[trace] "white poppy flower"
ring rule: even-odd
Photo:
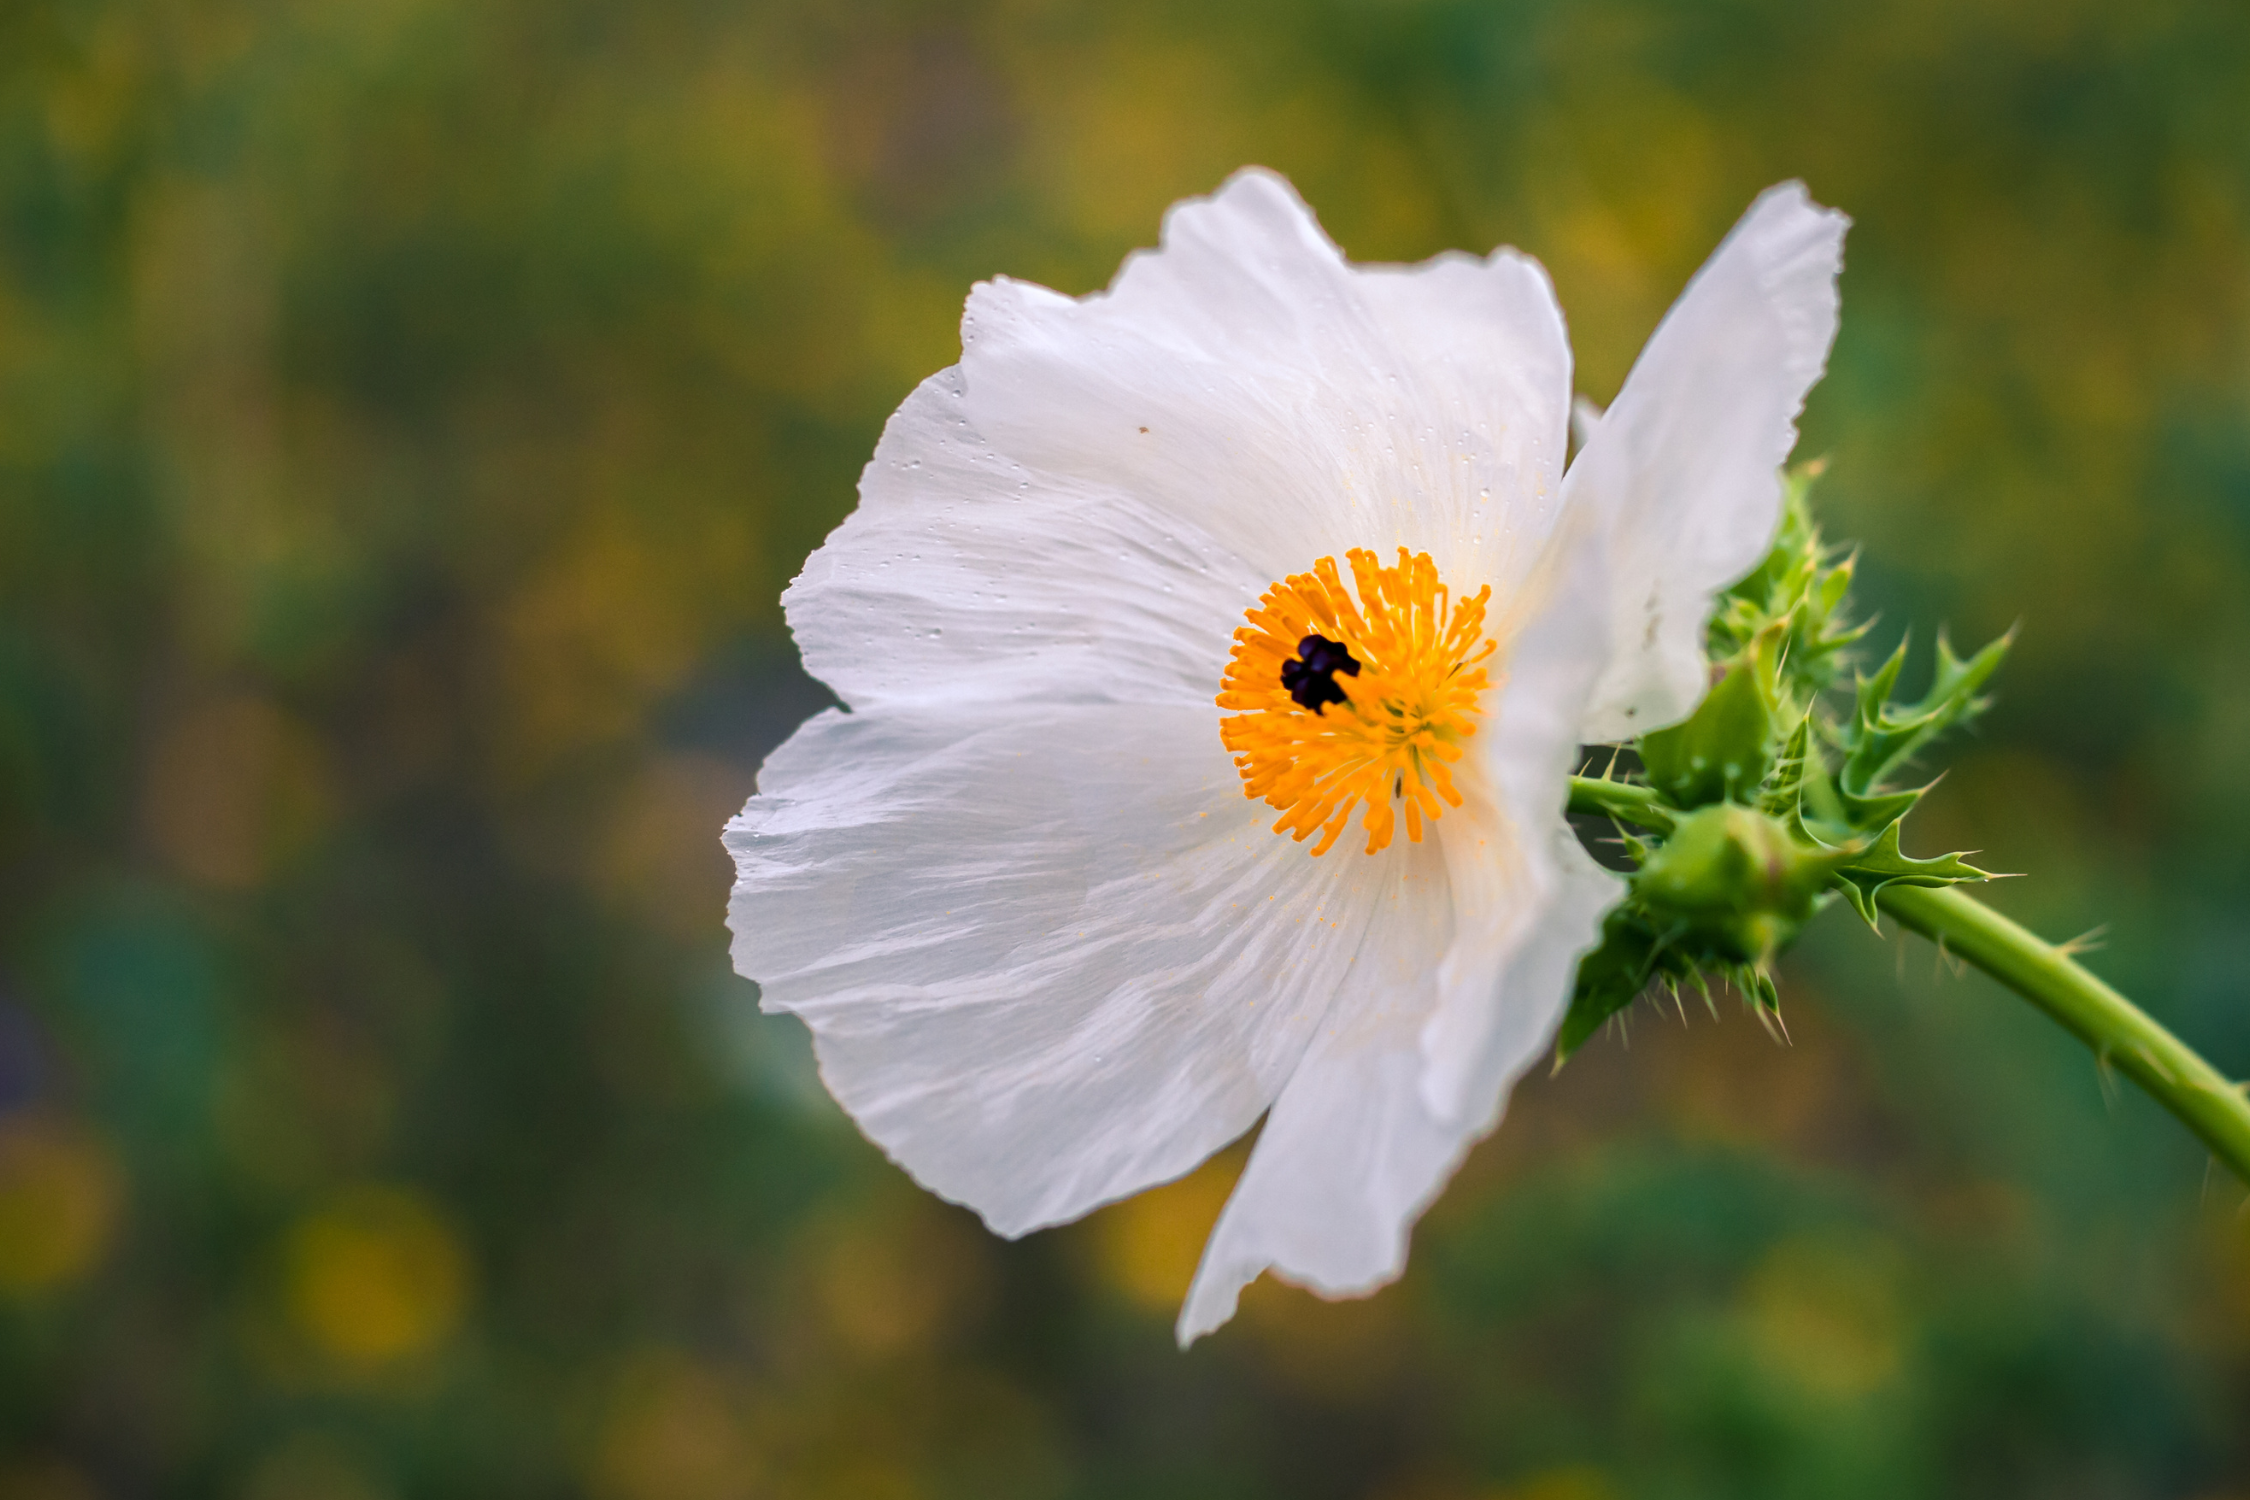
[[[1332,1296],[1367,1292],[1401,1272],[1409,1230],[1550,1037],[1618,882],[1586,858],[1564,820],[1565,780],[1582,740],[1625,737],[1687,713],[1705,682],[1701,638],[1714,592],[1756,563],[1778,522],[1779,469],[1835,328],[1842,219],[1788,184],[1763,195],[1674,307],[1565,476],[1572,370],[1562,317],[1541,267],[1511,249],[1402,267],[1349,265],[1282,178],[1254,169],[1167,214],[1161,249],[1131,256],[1108,291],[1077,299],[1006,278],[975,287],[964,315],[962,362],[924,382],[893,417],[861,482],[861,506],[810,559],[784,601],[807,667],[850,707],[817,716],[771,757],[725,839],[739,870],[730,910],[736,968],[812,1028],[824,1081],[865,1132],[924,1185],[1014,1237],[1183,1174],[1266,1117],[1251,1158],[1209,1241],[1178,1326],[1183,1342],[1219,1325],[1263,1269]]]

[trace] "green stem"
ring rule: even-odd
[[[2110,986],[2074,962],[2069,955],[1955,887],[1919,888],[1894,885],[1881,892],[1877,903],[1904,924],[2012,988],[2094,1049],[2099,1060],[2131,1077],[2194,1132],[2239,1177],[2250,1183],[2250,1099],[2198,1054]]]
[[[2091,1047],[2102,1064],[2123,1071],[2197,1135],[2244,1183],[2250,1183],[2250,1099],[2190,1047],[2056,947],[1955,887],[1929,888],[1892,885],[1880,893],[1877,904],[1904,924],[2013,989]],[[1648,788],[1586,778],[1572,778],[1570,811],[1612,817],[1659,830],[1672,820]]]

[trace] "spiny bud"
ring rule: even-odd
[[[1653,918],[1673,921],[1726,959],[1749,964],[1761,963],[1790,942],[1813,913],[1833,871],[1856,850],[1817,850],[1799,842],[1781,822],[1741,805],[1720,804],[1686,815],[1663,844],[1652,852],[1634,880],[1635,893]]]

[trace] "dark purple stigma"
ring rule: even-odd
[[[1334,681],[1337,671],[1356,677],[1361,666],[1349,653],[1344,644],[1310,633],[1298,643],[1299,658],[1284,662],[1280,672],[1281,683],[1301,707],[1322,713],[1328,703],[1346,703],[1347,695]]]

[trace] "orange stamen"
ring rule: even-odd
[[[1221,721],[1222,738],[1243,778],[1246,797],[1261,798],[1284,814],[1273,828],[1301,841],[1319,832],[1313,855],[1328,852],[1360,804],[1369,855],[1389,846],[1402,803],[1409,841],[1420,842],[1425,826],[1462,801],[1449,772],[1481,715],[1480,696],[1490,684],[1484,664],[1498,645],[1482,635],[1490,586],[1455,604],[1428,554],[1399,549],[1397,566],[1386,568],[1365,548],[1347,552],[1358,601],[1344,588],[1333,556],[1268,588],[1236,635],[1217,706],[1237,712]],[[1298,658],[1300,641],[1315,634],[1343,643],[1360,670],[1333,675],[1346,700],[1307,709],[1282,684],[1282,666]]]

